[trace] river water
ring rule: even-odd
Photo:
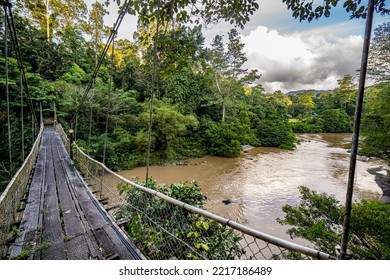
[[[240,157],[232,158],[226,158],[210,156],[191,160],[182,165],[152,166],[149,170],[149,175],[161,183],[167,184],[195,180],[200,183],[202,191],[207,195],[209,199],[206,205],[207,210],[216,214],[236,221],[263,232],[283,238],[288,238],[285,232],[287,228],[277,223],[276,218],[283,217],[282,206],[286,204],[294,205],[299,202],[299,195],[298,186],[305,185],[316,191],[331,194],[343,203],[345,199],[349,161],[349,154],[347,150],[351,140],[351,134],[303,134],[297,136],[302,140],[294,151],[289,151],[266,147],[255,148],[246,153],[242,153]],[[380,160],[360,158],[357,163],[357,167],[354,199],[371,198],[379,198],[382,192],[375,180],[375,176],[369,173],[368,169],[381,167],[387,169],[386,163]],[[135,168],[135,169],[117,172],[122,176],[131,180],[145,180],[145,167]],[[231,200],[231,204],[224,204],[223,200]]]

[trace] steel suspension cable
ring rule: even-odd
[[[101,163],[105,164],[106,154],[107,143],[108,135],[109,114],[110,107],[111,103],[111,97],[113,81],[114,58],[114,53],[115,33],[112,42],[111,62],[110,76],[108,94],[108,102],[106,119],[105,134],[104,142],[103,157],[103,162]],[[116,32],[113,29],[112,33]]]
[[[19,68],[23,78],[23,84],[26,94],[26,95],[29,105],[31,111],[35,122],[37,123],[38,118],[32,102],[32,99],[30,94],[28,85],[26,77],[24,65],[20,49],[20,45],[18,39],[16,30],[15,23],[11,7],[11,3],[7,2],[4,6],[4,7],[8,8],[8,13],[6,17],[6,21],[7,21],[11,39],[15,53],[17,59],[18,67]]]
[[[90,109],[89,124],[88,143],[88,156],[90,155],[91,139],[92,132],[93,114],[93,101],[95,94],[95,79],[92,79],[92,86],[91,84],[92,93],[90,101]],[[95,63],[95,69],[98,63],[97,51],[97,47],[95,43],[94,47]]]
[[[23,100],[23,77],[21,72],[20,75],[20,92],[21,110],[21,135],[22,153],[22,158],[24,162],[25,156],[25,151],[24,132],[24,110],[23,105],[24,107]]]
[[[154,43],[154,47],[153,68],[152,80],[151,93],[149,107],[149,118],[148,135],[147,148],[146,169],[146,177],[145,184],[147,188],[148,186],[149,171],[150,159],[151,141],[151,137],[153,118],[153,103],[155,91],[156,84],[157,70],[157,48],[159,32],[160,14],[160,7],[161,3],[160,0],[158,0],[157,16],[156,23],[156,33]]]
[[[8,78],[9,80],[8,61],[8,42],[7,44],[8,36],[8,22],[7,20],[8,16],[7,5],[4,5],[5,20],[4,23],[5,30],[4,35],[4,44],[5,66],[5,72],[6,88],[7,118],[7,122],[8,144],[8,150],[10,166],[10,173],[11,177],[13,175],[12,170],[12,147],[10,123],[10,108],[9,87],[9,83]]]
[[[89,125],[88,142],[88,147],[87,151],[88,157],[90,154],[91,139],[92,129],[92,124],[93,110],[93,106],[92,101],[93,103],[94,91],[95,83],[93,80],[92,85],[92,94],[90,102],[90,108]]]
[[[112,32],[111,32],[103,50],[99,58],[98,62],[88,83],[85,89],[81,99],[77,107],[74,115],[71,121],[70,120],[71,125],[74,121],[90,90],[91,90],[93,83],[97,76],[98,72],[111,44],[115,37],[114,33],[117,34],[117,32],[129,7],[130,3],[130,1],[126,0],[122,6],[119,13],[118,17],[114,25]]]

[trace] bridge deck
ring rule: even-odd
[[[48,126],[44,130],[42,137],[39,154],[29,191],[26,205],[20,227],[20,234],[16,241],[11,253],[14,257],[27,252],[30,259],[133,259],[139,258],[134,247],[115,224],[87,187],[74,167],[59,136],[52,127]]]

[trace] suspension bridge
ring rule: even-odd
[[[25,192],[16,212],[22,212],[18,234],[13,244],[10,257],[14,258],[24,253],[31,254],[31,258],[38,259],[140,259],[140,255],[126,236],[111,218],[99,202],[93,195],[73,165],[63,143],[53,126],[45,126],[40,134],[39,150],[31,176],[28,180]]]
[[[62,259],[66,260],[77,259],[228,259],[282,259],[293,253],[307,259],[336,259],[333,256],[293,242],[272,236],[172,198],[148,187],[148,180],[144,186],[125,179],[109,169],[102,163],[93,159],[83,152],[76,144],[71,142],[57,118],[53,107],[53,123],[45,123],[41,113],[38,119],[29,91],[12,14],[10,1],[1,0],[5,14],[5,39],[9,30],[21,74],[21,89],[25,91],[36,133],[35,141],[29,154],[0,197],[0,259]],[[111,44],[114,51],[114,38],[130,2],[125,1],[105,47],[97,63],[91,79],[86,88],[76,112],[75,116],[93,85],[101,64]],[[154,89],[154,83],[156,72],[156,50],[155,48],[150,111],[150,115],[147,168],[149,164],[150,142]],[[129,190],[135,190],[137,194],[137,201],[132,203],[116,190],[119,185]],[[10,130],[8,80],[8,63],[6,66],[6,85],[9,145],[11,147]],[[116,210],[124,207],[130,214],[128,219],[118,218]],[[5,59],[6,63],[8,59],[7,40],[5,40]],[[227,240],[231,240],[228,247],[220,247]],[[9,157],[12,167],[12,154],[9,146]],[[152,200],[158,207],[149,207]],[[159,39],[157,29],[155,40]]]
[[[237,245],[240,251],[239,259],[269,259],[282,258],[289,252],[299,252],[304,258],[331,259],[335,257],[310,248],[260,232],[214,214],[176,200],[154,190],[137,184],[118,175],[99,162],[91,158],[70,142],[61,125],[54,120],[54,124],[42,124],[39,134],[29,155],[0,198],[0,250],[2,258],[46,259],[148,259],[153,256],[159,259],[174,259],[186,252],[192,252],[192,255],[202,259],[207,258],[195,245],[180,239],[177,233],[184,221],[178,218],[176,227],[170,228],[160,222],[167,215],[172,215],[178,208],[190,216],[194,225],[199,221],[218,224],[237,236]],[[129,220],[116,220],[114,214],[118,204],[127,205],[137,215],[141,215],[145,224],[139,227],[152,226],[156,232],[143,236],[147,238],[154,238],[158,235],[165,250],[156,254],[146,255],[141,251],[151,252],[143,246],[138,247],[129,238],[123,228]],[[115,192],[115,187],[121,183],[144,193],[143,200],[135,205],[129,204],[120,194]],[[160,211],[155,212],[153,218],[141,205],[148,206],[148,200],[160,200]],[[224,252],[219,252],[213,257],[218,258],[225,256]],[[69,153],[71,149],[74,159],[70,158]],[[168,204],[171,213],[165,212]],[[213,238],[212,231],[207,238]]]

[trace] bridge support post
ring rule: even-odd
[[[72,161],[73,161],[73,152],[72,145],[74,141],[74,132],[75,134],[74,130],[71,129],[70,131],[69,129],[70,141],[69,154]]]
[[[353,191],[355,178],[356,162],[358,151],[358,145],[363,103],[364,97],[365,85],[369,53],[370,41],[372,30],[372,26],[374,11],[374,0],[369,0],[366,20],[366,24],[361,62],[359,82],[355,113],[350,160],[347,188],[344,219],[343,222],[343,229],[340,252],[340,259],[347,259],[349,258],[347,250],[347,246],[349,238],[350,225],[352,206]]]
[[[57,121],[57,117],[56,108],[55,101],[53,101],[53,105],[54,117],[53,124],[55,131],[56,129]]]

